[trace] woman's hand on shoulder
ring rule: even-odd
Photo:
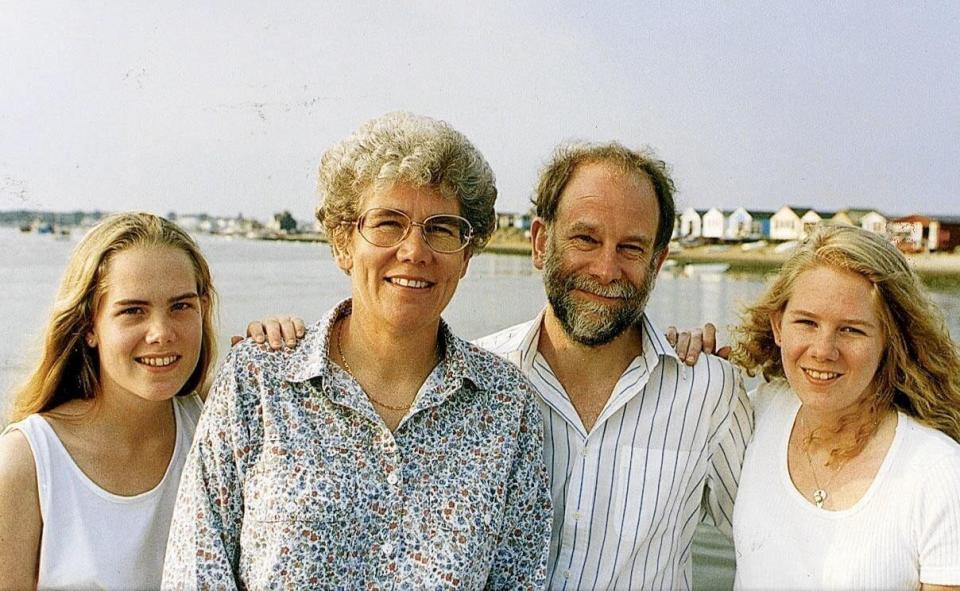
[[[679,358],[685,363],[691,366],[695,365],[701,353],[713,354],[727,360],[731,350],[728,345],[717,349],[716,332],[716,326],[709,322],[704,325],[703,329],[696,329],[680,331],[674,326],[669,326],[665,335],[668,341],[674,348]]]
[[[272,350],[281,350],[285,345],[293,349],[305,335],[305,326],[302,318],[295,316],[269,316],[259,321],[252,321],[247,325],[246,336],[252,338],[259,344],[267,343]],[[231,336],[231,347],[244,340],[239,336]]]
[[[0,590],[13,589],[35,589],[38,570],[39,551],[42,526],[35,465],[32,451],[26,438],[20,431],[14,430],[0,437],[0,574]]]

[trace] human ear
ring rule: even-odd
[[[97,338],[95,333],[91,330],[86,333],[85,337],[85,341],[88,347],[92,348],[96,348],[98,343]]]
[[[547,243],[549,237],[549,233],[546,222],[541,217],[537,217],[532,221],[531,230],[531,236],[533,263],[536,268],[541,270],[544,268]]]
[[[655,263],[656,273],[660,271],[669,254],[669,246],[664,246],[660,251],[656,253],[654,260]]]
[[[473,251],[471,246],[469,246],[464,249],[463,254],[463,259],[461,271],[460,276],[461,280],[466,275],[469,263],[472,257]]]
[[[781,331],[782,313],[779,311],[770,314],[770,323],[776,345],[779,347],[781,346]]]
[[[345,274],[350,275],[352,267],[352,256],[345,245],[342,246],[334,245],[334,257],[338,266]]]

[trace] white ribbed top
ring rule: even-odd
[[[843,511],[824,511],[809,503],[793,486],[787,467],[787,443],[800,403],[785,380],[762,385],[753,397],[756,421],[755,435],[747,451],[734,512],[734,533],[737,557],[736,589],[919,589],[921,583],[960,585],[960,446],[945,435],[900,412],[894,440],[871,486],[855,505]]]

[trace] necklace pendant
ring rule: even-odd
[[[813,492],[813,499],[817,507],[821,509],[823,508],[823,505],[828,495],[826,491],[821,489],[818,489]]]

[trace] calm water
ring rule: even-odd
[[[350,292],[348,278],[334,265],[327,245],[261,242],[200,236],[201,245],[212,266],[215,283],[220,294],[219,329],[222,350],[230,335],[242,333],[248,321],[273,313],[296,313],[311,322]],[[65,262],[80,235],[63,240],[0,227],[0,274],[4,279],[0,302],[6,319],[0,344],[0,403],[33,356]],[[480,255],[472,263],[444,317],[459,335],[472,339],[530,318],[541,309],[545,300],[540,276],[525,256]],[[746,275],[687,277],[666,272],[661,275],[648,307],[662,327],[671,322],[684,327],[699,326],[709,320],[721,325],[721,339],[726,335],[725,327],[735,323],[737,309],[757,296],[763,285],[762,277]],[[732,580],[732,551],[713,531],[703,530],[695,547],[695,588],[729,588]],[[939,286],[932,292],[946,314],[952,335],[960,335],[960,284]]]

